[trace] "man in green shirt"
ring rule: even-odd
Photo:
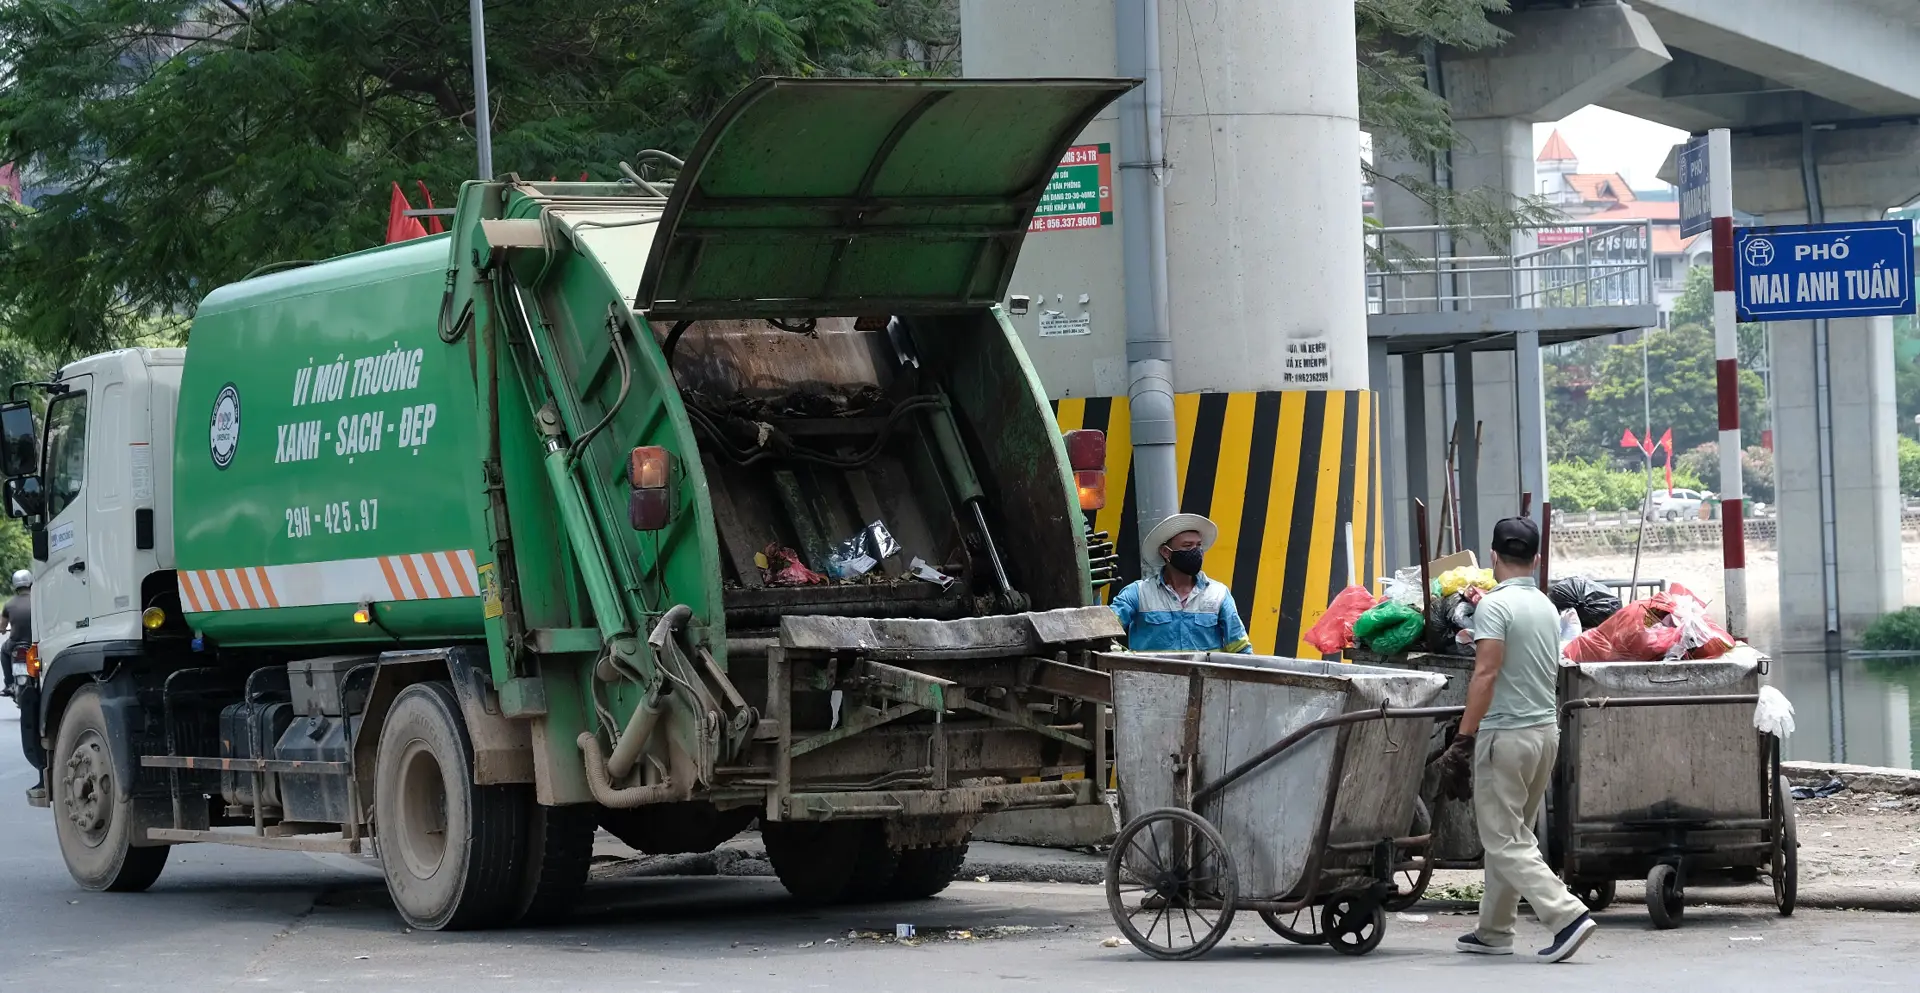
[[[1560,654],[1558,614],[1533,577],[1538,565],[1539,530],[1529,518],[1506,518],[1495,525],[1492,543],[1495,588],[1482,599],[1474,612],[1475,665],[1458,734],[1439,760],[1444,791],[1471,800],[1484,852],[1485,885],[1477,930],[1456,940],[1456,948],[1465,953],[1511,955],[1518,900],[1524,896],[1542,923],[1555,934],[1553,943],[1535,953],[1540,962],[1560,962],[1573,955],[1596,927],[1585,907],[1544,863],[1533,828],[1550,781],[1559,746],[1556,687]]]

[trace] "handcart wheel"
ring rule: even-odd
[[[1371,902],[1365,904],[1350,897],[1329,902],[1323,909],[1323,929],[1331,946],[1338,952],[1351,956],[1361,956],[1373,951],[1381,942],[1386,924],[1386,912],[1382,904]]]
[[[1303,945],[1319,945],[1328,943],[1328,935],[1320,928],[1316,908],[1308,906],[1294,911],[1284,918],[1275,912],[1267,910],[1260,911],[1261,918],[1272,930],[1289,941]]]
[[[1778,911],[1783,916],[1791,916],[1795,908],[1797,897],[1797,820],[1790,786],[1783,776],[1777,779],[1774,801],[1776,832],[1776,845],[1771,864],[1770,873]]]
[[[1663,863],[1653,867],[1646,882],[1646,902],[1650,917],[1656,929],[1672,929],[1678,927],[1684,912],[1684,892],[1680,885],[1676,868],[1672,865]]]
[[[1575,879],[1570,885],[1571,892],[1592,912],[1599,912],[1609,907],[1616,897],[1616,884],[1615,880]]]
[[[1431,879],[1433,868],[1431,840],[1426,849],[1406,862],[1397,862],[1392,878],[1396,893],[1382,901],[1384,909],[1391,912],[1405,911],[1415,905],[1422,897]],[[1414,818],[1410,836],[1430,835],[1431,831],[1431,817],[1424,801],[1416,797]]]
[[[1220,833],[1201,816],[1181,808],[1160,808],[1134,819],[1121,830],[1109,855],[1106,878],[1108,904],[1114,920],[1131,943],[1154,958],[1173,960],[1196,958],[1210,949],[1228,932],[1234,916],[1238,879],[1231,855]]]

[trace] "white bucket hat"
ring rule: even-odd
[[[1148,534],[1146,544],[1148,550],[1156,550],[1183,532],[1196,531],[1201,535],[1201,550],[1209,550],[1218,538],[1218,526],[1203,515],[1181,513],[1169,516],[1156,524]]]

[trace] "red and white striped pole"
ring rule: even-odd
[[[1713,129],[1708,132],[1708,152],[1714,303],[1713,321],[1715,338],[1724,582],[1723,598],[1727,631],[1738,638],[1745,634],[1747,600],[1745,577],[1742,449],[1739,416],[1739,377],[1734,244],[1731,187],[1732,171],[1729,130]]]

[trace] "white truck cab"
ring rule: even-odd
[[[185,354],[184,348],[131,348],[90,356],[63,367],[47,392],[38,456],[39,495],[46,525],[34,533],[33,615],[38,657],[44,667],[78,646],[142,640],[142,611],[164,597],[175,614],[170,572],[174,567],[170,492],[175,411]],[[9,501],[9,513],[18,511],[18,497]]]

